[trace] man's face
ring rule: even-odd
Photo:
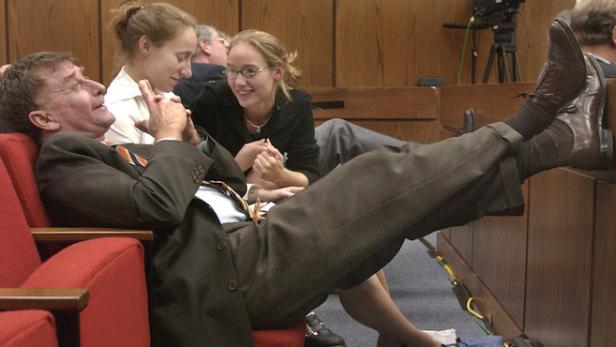
[[[40,111],[48,117],[50,128],[42,130],[49,132],[68,131],[76,132],[91,138],[101,139],[115,119],[103,104],[105,91],[104,86],[83,76],[81,68],[76,66],[66,59],[52,67],[42,68],[38,74],[45,81],[45,85],[34,100],[41,107]]]
[[[211,64],[215,64],[225,66],[227,65],[227,56],[228,46],[224,39],[217,35],[218,34],[213,34],[211,41],[205,44],[208,46],[209,50],[208,62]]]

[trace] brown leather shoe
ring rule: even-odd
[[[476,128],[476,117],[477,119],[475,112],[473,108],[466,108],[464,111],[463,116],[463,120],[460,128],[457,129],[455,133],[456,136],[460,136],[467,133],[473,132]]]
[[[562,19],[556,18],[553,22],[549,29],[549,34],[550,42],[547,60],[538,82],[536,89],[528,95],[530,99],[543,109],[552,114],[556,114],[559,109],[568,104],[571,100],[577,96],[584,85],[586,72],[583,54],[571,29]]]
[[[568,165],[575,168],[588,170],[608,168],[611,164],[613,159],[613,139],[611,129],[603,129],[603,115],[605,106],[607,89],[601,68],[593,57],[585,54],[586,71],[586,85],[578,97],[573,100],[571,104],[561,110],[556,118],[567,124],[573,133],[574,140],[571,155],[568,161]]]

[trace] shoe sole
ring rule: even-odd
[[[598,168],[601,169],[609,168],[613,161],[613,135],[611,129],[607,129],[603,128],[603,122],[607,96],[607,91],[606,82],[600,66],[594,58],[590,57],[589,60],[594,69],[596,69],[602,92],[600,108],[598,119],[599,137],[599,159]]]
[[[559,18],[555,18],[554,21],[560,25],[563,29],[568,38],[567,42],[575,44],[573,48],[576,53],[578,60],[584,62],[584,54],[581,49],[575,36],[570,26],[566,22]],[[583,88],[585,84],[585,77],[583,77],[580,82],[579,90]],[[570,102],[575,99],[575,95],[569,100],[563,105],[567,105]],[[585,70],[583,76],[586,76],[587,72]]]

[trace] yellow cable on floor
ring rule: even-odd
[[[472,307],[472,301],[474,300],[472,297],[468,299],[466,306],[468,312],[474,316],[481,320],[484,320],[484,318],[479,312],[475,311]]]

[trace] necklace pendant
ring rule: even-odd
[[[261,130],[261,127],[255,127],[255,130],[257,134],[259,134]]]

